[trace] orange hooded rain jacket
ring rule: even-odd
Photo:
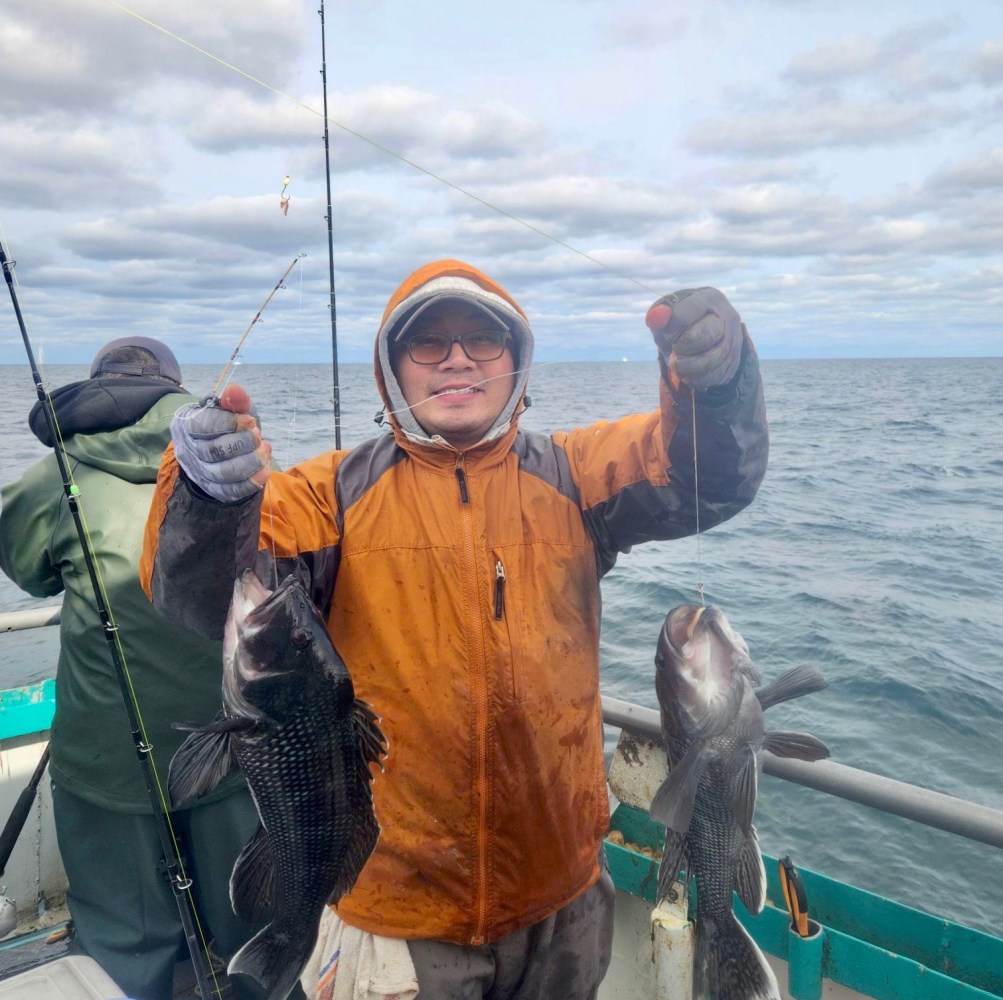
[[[414,273],[391,297],[376,340],[375,369],[392,431],[346,451],[330,452],[271,477],[260,498],[229,506],[196,495],[167,450],[147,531],[142,574],[149,592],[166,616],[205,634],[221,636],[235,573],[257,559],[261,578],[298,573],[324,615],[359,696],[378,712],[390,753],[372,788],[381,838],[352,891],[336,904],[342,918],[366,931],[391,936],[480,944],[541,920],[580,894],[598,879],[600,843],[608,824],[599,687],[600,579],[623,551],[644,540],[685,536],[695,531],[690,393],[673,389],[662,366],[660,410],[549,436],[517,428],[534,346],[529,324],[515,300],[478,270],[459,261],[439,261]],[[482,443],[461,453],[426,433],[407,408],[390,363],[393,336],[429,302],[444,296],[472,301],[513,330],[518,373],[513,395]],[[731,516],[751,502],[764,473],[769,449],[756,353],[747,339],[739,372],[729,386],[696,394],[702,531]]]

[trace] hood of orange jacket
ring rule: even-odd
[[[534,348],[533,335],[526,315],[513,297],[503,288],[474,266],[455,259],[443,259],[424,265],[406,278],[390,297],[377,332],[374,356],[375,375],[387,415],[397,435],[417,444],[435,445],[439,442],[432,439],[416,419],[402,392],[391,362],[394,342],[413,320],[435,302],[452,299],[474,305],[505,325],[513,335],[516,372],[513,393],[480,443],[497,440],[514,424],[523,405]]]

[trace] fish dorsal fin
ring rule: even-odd
[[[754,915],[762,911],[766,897],[766,876],[756,830],[753,826],[740,855],[736,877],[735,890],[746,909]]]
[[[807,761],[815,761],[830,757],[830,752],[827,746],[815,737],[807,733],[791,731],[771,731],[764,734],[763,748],[776,756],[797,759]]]
[[[254,724],[250,720],[228,719],[219,714],[213,722],[192,731],[176,752],[169,767],[169,793],[173,803],[177,804],[206,794],[217,786],[222,779],[238,767],[237,762],[232,750],[231,734]]]
[[[791,669],[764,687],[756,691],[756,695],[764,711],[772,706],[825,688],[828,683],[817,666],[805,664]]]
[[[355,736],[355,745],[364,764],[374,763],[382,767],[382,759],[387,753],[387,741],[379,726],[379,718],[364,701],[356,698],[351,713],[351,721]]]
[[[659,901],[667,899],[675,899],[673,885],[678,876],[681,879],[684,893],[688,884],[689,872],[689,865],[686,849],[686,836],[666,827],[666,834],[661,862],[659,867],[657,892]]]
[[[370,764],[382,765],[382,758],[387,754],[387,742],[379,726],[379,719],[365,702],[356,699],[350,715],[350,724],[353,730],[357,760],[354,769],[354,780],[349,790],[350,801],[357,804],[365,803],[369,808],[353,808],[352,812],[360,819],[350,839],[333,890],[327,902],[334,904],[351,889],[378,841],[380,829],[371,807],[372,797]]]
[[[689,746],[681,759],[671,770],[668,776],[653,797],[649,812],[652,819],[683,835],[688,831],[692,818],[697,789],[708,760],[700,743],[694,743]]]
[[[734,808],[736,821],[747,834],[753,830],[752,823],[757,797],[759,767],[755,753],[750,746],[746,746],[738,778]]]
[[[267,920],[274,905],[275,881],[274,864],[266,829],[260,823],[255,833],[244,847],[235,864],[230,880],[230,897],[234,913],[248,924],[259,924]]]

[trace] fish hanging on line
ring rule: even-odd
[[[780,1000],[776,979],[764,956],[732,912],[733,890],[752,915],[761,912],[765,902],[765,873],[753,819],[763,749],[778,756],[813,761],[830,756],[827,747],[813,736],[798,732],[764,731],[763,712],[771,706],[826,687],[826,681],[816,666],[797,666],[764,687],[744,640],[718,608],[681,605],[668,613],[658,641],[655,682],[670,773],[651,801],[650,816],[667,828],[658,882],[658,899],[674,898],[673,883],[681,870],[684,891],[693,877],[697,895],[692,993],[693,1000]]]
[[[223,643],[223,711],[217,719],[205,726],[184,726],[193,730],[170,764],[169,789],[175,803],[205,794],[236,766],[243,772],[262,821],[236,862],[229,884],[233,912],[248,922],[271,921],[231,959],[227,972],[251,976],[262,985],[266,1000],[283,1000],[295,985],[315,945],[322,911],[350,890],[378,840],[379,830],[372,802],[370,765],[380,767],[388,748],[375,715],[365,703],[357,699],[347,669],[332,645],[325,622],[300,581],[290,575],[273,592],[264,587],[252,570],[245,570],[236,580]]]
[[[280,195],[280,207],[284,216],[288,215],[290,199],[290,195],[288,193],[288,189],[291,182],[291,178],[290,175],[286,175],[283,180],[283,186]]]

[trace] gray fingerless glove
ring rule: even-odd
[[[221,408],[212,401],[204,401],[180,407],[172,419],[171,434],[178,463],[189,479],[209,496],[221,502],[239,501],[259,491],[260,487],[249,479],[264,465],[255,451],[256,443],[253,434],[248,430],[236,431],[236,413]]]
[[[741,358],[745,329],[738,314],[723,293],[711,287],[686,289],[660,299],[655,305],[664,304],[671,307],[671,317],[667,325],[651,332],[661,353],[667,359],[670,353],[675,354],[675,369],[680,378],[699,391],[728,383],[736,375]]]

